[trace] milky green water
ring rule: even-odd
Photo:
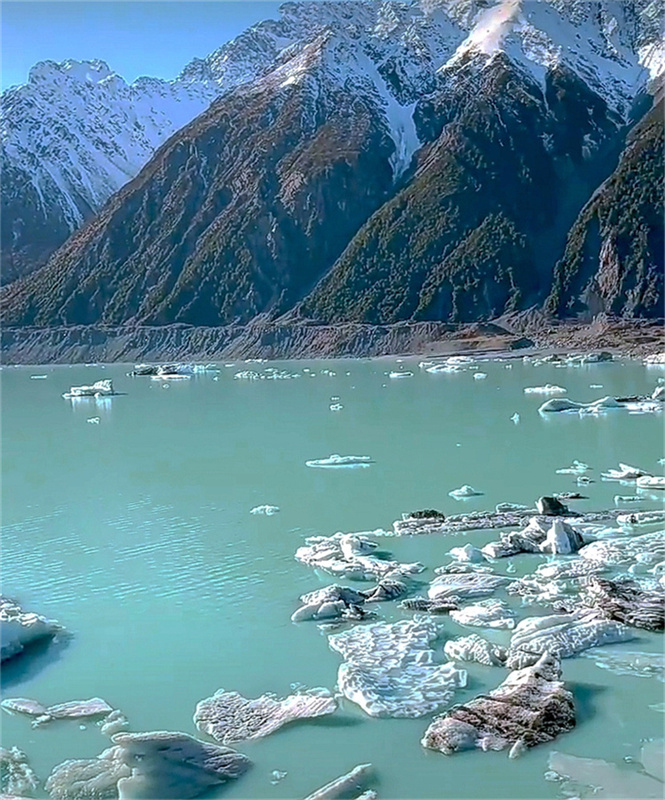
[[[296,549],[308,535],[387,528],[405,511],[434,507],[448,513],[487,508],[503,501],[531,504],[542,494],[576,489],[573,477],[554,473],[576,458],[593,465],[596,482],[582,491],[591,496],[575,508],[612,508],[614,494],[633,494],[633,488],[599,481],[599,472],[623,462],[655,470],[663,451],[663,415],[538,416],[543,397],[524,395],[523,387],[553,383],[565,386],[571,399],[586,401],[608,394],[650,393],[664,372],[630,361],[564,369],[526,364],[483,363],[486,380],[474,380],[473,371],[434,375],[418,370],[417,360],[283,362],[279,368],[317,373],[286,381],[234,381],[236,370],[266,368],[256,364],[223,367],[218,381],[208,373],[165,387],[155,380],[126,377],[128,366],[8,368],[2,370],[2,591],[30,609],[58,619],[72,634],[70,644],[18,658],[3,670],[3,695],[35,698],[47,704],[99,695],[129,716],[133,730],[174,730],[196,734],[192,719],[196,703],[222,687],[251,697],[267,691],[287,694],[292,684],[334,688],[339,660],[316,625],[290,623],[299,595],[334,581],[293,560]],[[347,700],[333,717],[293,725],[260,741],[237,745],[255,763],[251,771],[209,797],[246,798],[300,798],[359,763],[374,763],[380,798],[551,798],[561,796],[561,786],[543,779],[551,749],[616,762],[638,753],[642,739],[663,736],[663,680],[615,674],[582,657],[564,661],[564,675],[578,706],[578,728],[512,762],[505,753],[468,752],[447,758],[418,744],[430,720],[371,719]],[[92,757],[109,745],[95,725],[68,721],[32,729],[28,718],[2,715],[2,745],[22,748],[42,780],[63,759]],[[468,541],[480,545],[498,537],[491,532],[381,540],[397,560],[423,562],[429,570],[448,562],[447,551]],[[68,387],[110,377],[121,395],[103,403],[67,401],[60,396]],[[468,685],[453,700],[461,703],[500,684],[504,670],[470,665]],[[364,470],[307,469],[305,461],[335,453],[371,456],[376,463]],[[663,636],[641,632],[624,649],[661,652]],[[462,504],[447,493],[467,482],[485,494]],[[525,555],[512,560],[519,574],[533,571],[542,558]],[[410,616],[391,603],[376,608],[387,621]],[[282,510],[271,517],[250,515],[251,507],[274,504]],[[414,378],[389,381],[386,371],[412,368]],[[444,618],[444,636],[472,633]],[[338,414],[328,410],[333,395],[345,406]],[[272,770],[285,770],[288,776],[272,786]],[[657,500],[646,500],[640,508],[659,508]]]

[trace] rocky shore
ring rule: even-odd
[[[342,324],[326,325],[309,322],[278,322],[256,321],[246,326],[202,327],[175,325],[156,327],[107,327],[99,325],[44,328],[26,327],[4,327],[0,332],[2,362],[9,365],[24,364],[154,361],[241,358],[285,359],[291,358],[366,357],[395,355],[522,354],[604,349],[618,355],[641,356],[665,350],[665,328],[662,320],[627,320],[602,316],[588,324],[555,321],[535,312],[510,317],[493,322],[457,325],[435,322],[406,322],[389,325]]]

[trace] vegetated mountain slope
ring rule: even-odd
[[[546,305],[552,313],[563,316],[592,316],[600,312],[625,316],[665,317],[665,257],[663,176],[664,148],[663,100],[662,91],[660,99],[631,132],[617,167],[585,206],[571,230],[563,257],[556,267],[552,291]]]
[[[325,321],[354,320],[385,322],[408,319],[466,321],[486,318],[542,300],[549,290],[553,266],[563,251],[567,231],[594,188],[612,170],[611,156],[621,143],[635,98],[643,91],[650,75],[641,62],[657,63],[657,43],[642,23],[642,4],[505,1],[494,6],[480,0],[422,0],[411,3],[321,3],[297,5],[292,17],[313,14],[296,43],[275,33],[280,23],[264,23],[271,42],[265,62],[233,56],[244,81],[256,67],[261,74],[218,98],[210,109],[163,145],[138,176],[109,201],[100,214],[68,241],[43,268],[3,289],[1,302],[5,325],[176,323],[220,325],[293,310]],[[206,78],[208,65],[197,64],[191,69]]]
[[[302,2],[282,5],[279,19],[260,22],[203,59],[194,59],[173,82],[147,77],[128,84],[102,61],[41,62],[31,69],[28,83],[5,91],[0,98],[0,117],[2,182],[1,279],[6,283],[37,268],[75,230],[96,213],[114,192],[136,176],[165,140],[205,110],[211,101],[243,83],[252,82],[290,60],[325,31],[336,32],[369,53],[403,104],[411,102],[432,84],[437,69],[465,36],[456,22],[442,12],[423,14],[418,4],[346,2]]]
[[[217,101],[209,111],[164,145],[138,177],[114,197],[97,217],[69,240],[40,271],[5,288],[3,299],[4,324],[119,324],[138,321],[154,324],[178,322],[214,325],[246,321],[265,311],[283,312],[299,300],[331,265],[365,219],[384,201],[392,185],[395,144],[369,80],[365,96],[360,88],[347,89],[327,66],[339,42],[331,35],[324,35],[288,64],[249,89],[237,90]]]

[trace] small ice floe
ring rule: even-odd
[[[251,509],[250,513],[254,515],[261,515],[270,516],[275,514],[279,512],[280,508],[276,506],[270,505],[261,505]]]
[[[69,392],[63,393],[63,397],[67,399],[94,398],[115,396],[112,379],[105,379],[96,382],[89,386],[85,386],[71,387]]]
[[[43,375],[39,374],[41,375],[31,375],[30,378],[32,380],[40,380],[47,379],[49,375]]]
[[[449,552],[450,556],[457,561],[475,563],[483,562],[486,560],[484,555],[481,550],[468,543],[465,545],[460,547],[452,548]]]
[[[356,456],[352,455],[344,456],[337,454],[333,454],[326,458],[305,461],[307,467],[322,468],[348,468],[369,467],[373,462],[370,456]]]
[[[518,424],[520,421],[520,414],[516,412],[511,416],[511,420],[514,424]]]
[[[661,476],[654,476],[644,475],[636,479],[636,485],[638,490],[665,490],[665,477]]]
[[[547,384],[543,386],[527,387],[523,390],[525,394],[551,395],[558,394],[567,394],[567,389],[556,385]]]
[[[528,506],[522,504],[505,502],[504,503],[500,503],[495,506],[496,513],[508,513],[516,511],[528,510]]]
[[[452,490],[448,494],[455,499],[465,499],[477,496],[483,495],[484,493],[475,489],[469,485],[463,485],[462,487]]]
[[[487,374],[482,372],[476,372],[474,375],[474,380],[483,380],[487,378]]]
[[[608,409],[616,409],[625,408],[624,404],[618,402],[616,398],[610,396],[606,396],[590,403],[581,403],[560,397],[553,398],[547,401],[538,409],[540,414],[544,414],[560,412],[567,412],[588,413],[592,414],[597,413],[602,413]]]
[[[459,610],[450,611],[450,618],[461,625],[499,629],[511,629],[515,627],[515,619],[513,613],[504,601],[492,599],[485,599],[464,607]]]
[[[413,373],[409,371],[393,371],[388,373],[388,377],[391,379],[395,379],[408,378],[413,377]]]
[[[556,474],[565,474],[580,475],[585,473],[591,470],[591,467],[587,464],[583,462],[577,460],[573,460],[571,467],[561,468],[556,470]]]
[[[336,412],[343,410],[344,406],[341,403],[337,402],[335,403],[331,403],[329,407],[330,412],[331,411]]]
[[[637,495],[632,496],[618,495],[614,495],[613,502],[617,505],[634,502],[640,502],[643,498]]]
[[[96,424],[96,425],[100,424],[100,417],[92,417],[85,420],[90,424]]]
[[[273,770],[271,773],[271,779],[270,784],[275,785],[285,778],[289,774],[285,771],[277,770]]]
[[[576,482],[578,486],[583,486],[588,485],[595,482],[592,479],[587,476],[583,475],[581,475],[577,477]]]
[[[657,463],[660,465],[665,465],[665,458],[660,458]]]
[[[648,473],[644,470],[619,462],[619,470],[614,469],[610,469],[606,472],[600,474],[603,480],[630,481],[635,481],[643,476],[648,476]]]
[[[589,388],[594,389],[600,389],[604,388],[602,384],[590,384]]]

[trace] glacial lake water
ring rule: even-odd
[[[222,687],[252,697],[264,692],[289,693],[291,685],[334,687],[340,659],[315,623],[291,623],[299,595],[335,581],[295,561],[294,553],[307,536],[390,528],[403,512],[432,507],[448,513],[491,508],[503,500],[531,505],[539,495],[577,489],[574,478],[554,472],[578,459],[592,465],[595,482],[581,490],[591,498],[574,504],[580,510],[613,507],[614,494],[634,494],[634,488],[600,480],[600,472],[625,461],[659,473],[663,447],[663,414],[538,415],[542,396],[524,395],[524,387],[554,383],[568,388],[568,397],[585,402],[605,395],[650,394],[664,372],[630,360],[571,368],[496,361],[479,364],[487,379],[474,380],[474,370],[432,375],[418,369],[418,358],[221,365],[218,381],[209,373],[169,384],[126,376],[129,365],[2,368],[2,591],[29,608],[57,619],[73,634],[68,644],[14,660],[2,670],[3,695],[35,698],[47,704],[99,695],[128,715],[132,730],[171,730],[197,734],[192,717],[197,702]],[[361,762],[374,764],[379,798],[561,798],[562,785],[543,779],[551,750],[616,762],[628,771],[644,740],[663,736],[663,673],[647,677],[614,674],[585,656],[564,660],[564,678],[577,699],[578,724],[575,730],[512,761],[505,752],[468,752],[447,757],[419,745],[430,719],[372,719],[347,700],[333,716],[292,725],[264,739],[235,746],[254,761],[250,772],[207,796],[231,798],[301,798]],[[64,721],[32,729],[29,718],[2,714],[2,745],[22,748],[42,781],[64,759],[93,757],[110,745],[94,724]],[[429,581],[451,547],[494,540],[498,531],[381,539],[381,546],[400,561],[422,561]],[[457,691],[453,702],[463,702],[500,684],[506,670],[468,665],[468,687]],[[69,387],[111,377],[120,396],[100,403],[62,399]],[[333,454],[371,455],[375,463],[368,469],[309,469],[304,461]],[[233,380],[236,371],[272,366],[303,374],[296,380]],[[662,654],[663,636],[639,631],[636,640],[612,648]],[[511,559],[516,576],[531,571],[546,557],[524,555]],[[466,483],[485,493],[469,501],[454,501],[447,493]],[[393,602],[375,607],[383,621],[410,617]],[[444,616],[440,621],[444,638],[486,630],[462,628]],[[280,507],[274,516],[250,515],[250,508],[266,503]],[[389,380],[387,371],[412,369],[410,379]],[[661,508],[658,498],[646,498],[639,508]],[[534,606],[520,609],[521,617],[545,612]],[[331,397],[340,397],[342,411],[330,412]],[[496,564],[498,574],[507,574],[508,559]],[[272,785],[273,769],[288,775]],[[507,641],[508,631],[491,637]]]

